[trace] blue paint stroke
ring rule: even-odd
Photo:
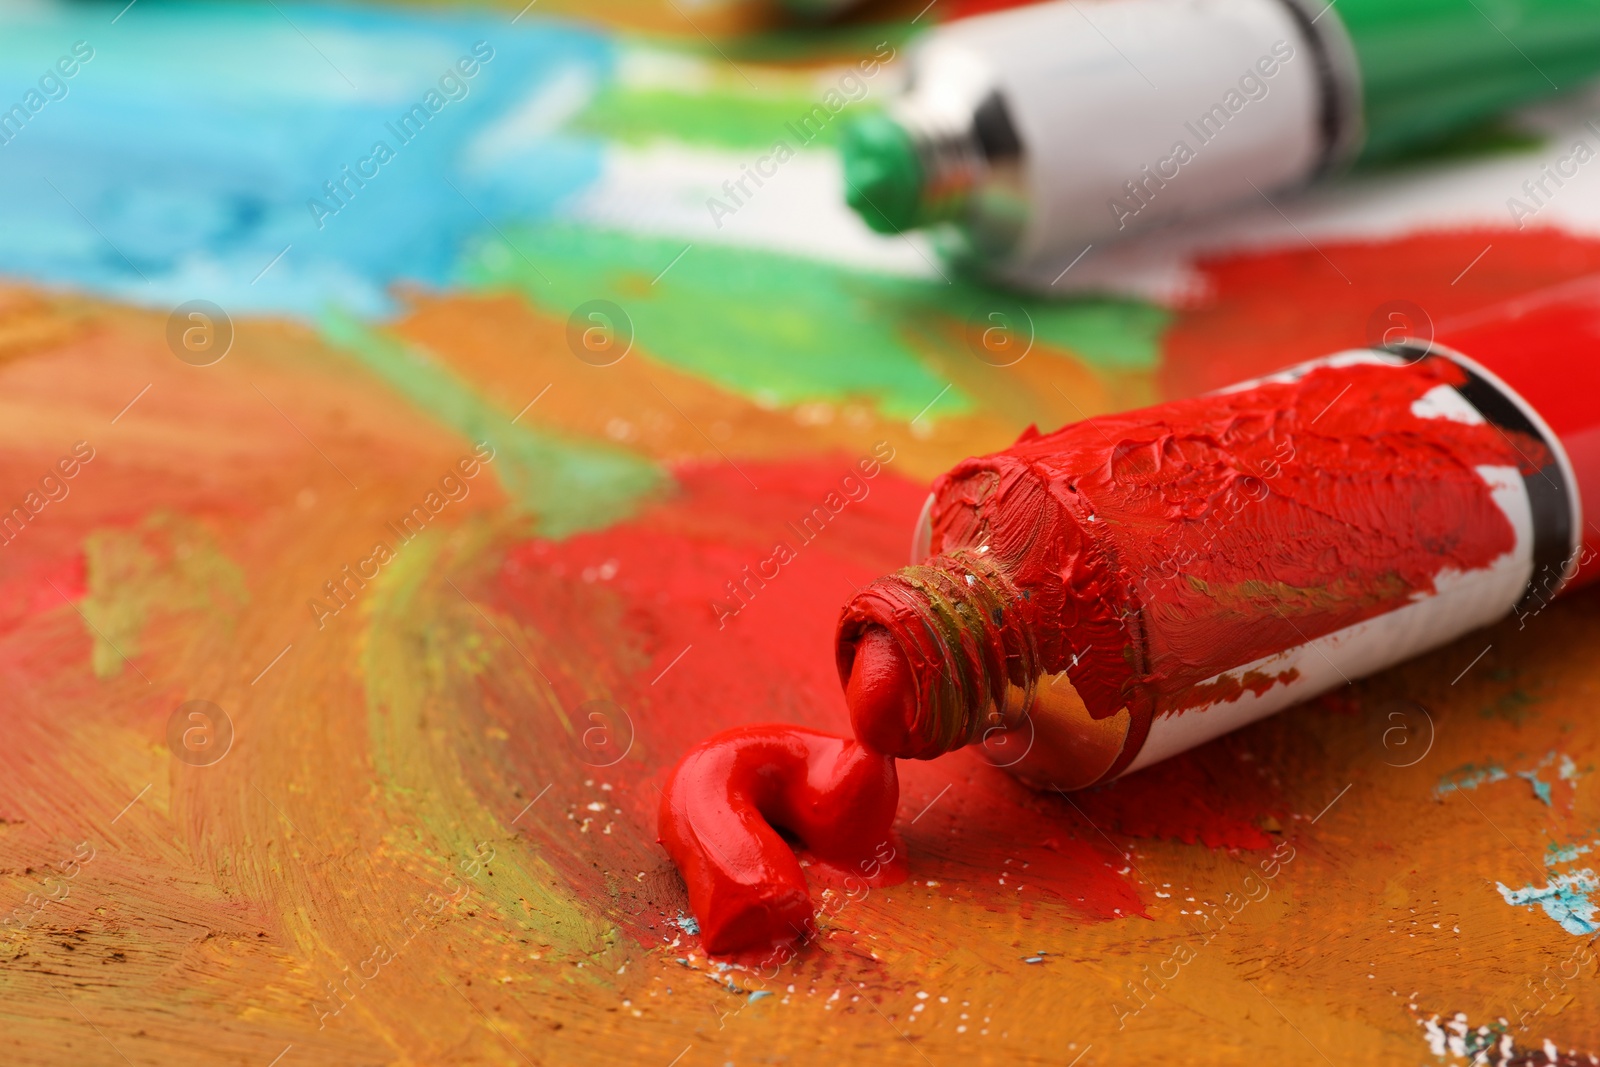
[[[700,932],[700,925],[694,916],[681,912],[673,921],[685,933],[691,936],[698,936]]]
[[[1538,778],[1539,768],[1529,770],[1516,772],[1517,776],[1523,778],[1529,782],[1536,797],[1548,806],[1552,806],[1552,799],[1551,784]]]
[[[1573,935],[1586,935],[1596,932],[1595,914],[1596,909],[1588,894],[1600,887],[1600,882],[1589,868],[1552,877],[1548,885],[1541,887],[1529,885],[1517,891],[1497,882],[1497,888],[1508,905],[1530,907],[1536,904],[1565,930]]]
[[[1460,790],[1477,789],[1480,785],[1507,780],[1509,776],[1505,769],[1495,762],[1482,768],[1469,764],[1451,773],[1458,776],[1453,778],[1449,775],[1443,776],[1433,792],[1438,797]]]
[[[1516,772],[1518,776],[1528,780],[1536,796],[1548,806],[1552,806],[1552,785],[1539,777],[1539,772],[1548,766],[1556,759],[1557,753],[1552,750],[1531,770]],[[1572,759],[1565,754],[1561,754],[1556,776],[1561,780],[1575,784],[1581,775]]]
[[[1581,855],[1591,853],[1592,845],[1574,845],[1563,847],[1552,844],[1547,849],[1545,860],[1546,866],[1554,866],[1561,864],[1573,862]]]
[[[366,317],[392,312],[391,285],[403,280],[441,286],[452,283],[462,245],[509,223],[543,219],[599,175],[602,144],[562,132],[562,122],[613,75],[615,45],[598,30],[528,14],[514,25],[503,14],[429,13],[291,3],[226,6],[184,0],[143,0],[116,20],[105,4],[33,3],[0,7],[0,113],[20,102],[79,40],[94,52],[69,78],[48,83],[54,95],[0,142],[0,273],[165,309],[195,297],[213,300],[232,313],[315,314],[333,305]],[[494,50],[493,59],[443,97],[447,102],[405,143],[390,130],[481,40]],[[343,207],[319,222],[308,206],[329,181],[344,181]],[[395,153],[362,186],[345,179],[382,139]]]
[[[1469,764],[1441,778],[1434,791],[1437,798],[1459,790],[1476,789],[1480,786],[1506,780],[1511,776],[1499,763],[1490,763],[1482,768]],[[1558,753],[1552,749],[1530,769],[1516,771],[1514,775],[1528,781],[1536,798],[1548,806],[1553,806],[1552,784],[1539,775],[1557,759]],[[1561,753],[1556,776],[1561,780],[1575,784],[1581,774],[1569,756]]]
[[[761,999],[774,995],[771,991],[763,990],[757,990],[750,993],[747,1000],[748,1003],[753,1003]]]

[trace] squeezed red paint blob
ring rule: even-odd
[[[913,746],[916,681],[909,664],[892,635],[884,628],[872,628],[851,649],[853,657],[846,685],[846,703],[850,710],[853,729],[858,739],[878,752],[905,757]]]
[[[814,933],[813,910],[804,870],[780,829],[796,837],[815,857],[841,873],[854,873],[875,886],[904,880],[903,850],[892,838],[892,824],[899,798],[894,761],[856,742],[795,726],[768,725],[732,729],[700,743],[674,768],[662,797],[658,826],[661,841],[682,873],[706,951],[719,954],[756,950],[804,939]]]

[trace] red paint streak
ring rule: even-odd
[[[1215,848],[1266,849],[1277,842],[1257,824],[1263,817],[1288,818],[1271,777],[1275,770],[1253,756],[1235,736],[1178,756],[1109,784],[1073,794],[1073,800],[1092,823],[1108,831],[1138,838],[1159,838]]]
[[[905,879],[903,849],[892,837],[892,825],[899,797],[894,761],[851,741],[797,727],[775,725],[738,728],[712,737],[693,748],[673,770],[661,802],[658,824],[661,841],[682,873],[706,951],[720,955],[783,945],[814,934],[812,905],[802,866],[778,829],[796,836],[818,859],[843,872],[859,871],[868,885],[893,885]]]
[[[1076,423],[1046,436],[1031,430],[1005,452],[964,461],[936,482],[929,570],[876,581],[849,606],[840,627],[840,669],[864,624],[890,629],[916,666],[919,706],[948,691],[947,676],[984,680],[967,688],[966,718],[981,727],[981,695],[1027,671],[1013,650],[1031,645],[1036,668],[1049,675],[1065,670],[1092,716],[1104,719],[1128,707],[1134,723],[1115,774],[1139,750],[1152,717],[1193,706],[1196,686],[1221,673],[1390,611],[1433,589],[1439,572],[1480,570],[1515,547],[1515,533],[1476,467],[1537,465],[1549,459],[1535,440],[1514,441],[1489,426],[1418,416],[1411,406],[1431,390],[1465,381],[1457,366],[1432,358],[1408,367],[1361,365],[1312,370],[1303,377]],[[999,607],[968,600],[959,637],[943,663],[926,653],[928,625],[902,590],[928,582],[927,572],[962,574],[988,568],[1015,587]],[[925,756],[972,741],[972,730],[946,730],[934,715],[938,746],[926,732],[897,754]],[[951,601],[985,583],[950,581]],[[872,706],[893,709],[896,701],[877,694]]]
[[[86,569],[83,554],[74,549],[62,554],[52,545],[42,543],[36,546],[5,545],[7,573],[0,581],[0,633],[33,622],[41,615],[64,608],[67,603],[79,601],[86,595]],[[37,547],[30,556],[25,549]]]
[[[1031,5],[1042,0],[956,0],[946,15],[951,20],[964,18]]]
[[[1383,304],[1400,300],[1414,302],[1442,332],[1451,320],[1600,269],[1600,240],[1533,228],[1523,231],[1494,229],[1420,233],[1392,240],[1341,243],[1318,240],[1320,252],[1303,246],[1216,256],[1196,263],[1205,297],[1183,311],[1165,335],[1159,386],[1164,397],[1190,396],[1270,373],[1288,365],[1344,349],[1369,345],[1369,323]],[[1349,285],[1330,271],[1330,258],[1351,281]],[[1462,271],[1492,243],[1492,248],[1463,275]]]
[[[971,902],[988,910],[1047,921],[1063,907],[1076,922],[1104,922],[1144,915],[1145,907],[1126,858],[1077,809],[1054,793],[1038,793],[987,764],[976,752],[960,752],[936,763],[912,761],[899,764],[908,815],[901,823],[915,877],[937,881],[940,894]],[[1099,825],[1113,834],[1122,832],[1108,821]],[[1223,813],[1218,822],[1229,823],[1234,816]],[[1230,801],[1223,799],[1218,809],[1230,808]]]

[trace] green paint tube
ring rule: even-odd
[[[1092,4],[1058,0],[954,22],[927,33],[912,51],[907,89],[881,112],[863,115],[843,131],[847,200],[875,230],[890,233],[935,226],[953,252],[1001,270],[1069,261],[1092,244],[1301,184],[1360,159],[1382,158],[1427,145],[1499,112],[1567,89],[1600,72],[1600,2],[1585,0],[1113,0]]]

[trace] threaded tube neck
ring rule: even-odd
[[[1039,668],[1034,637],[1022,610],[1024,599],[1001,567],[985,554],[961,549],[875,580],[847,606],[840,621],[836,654],[842,682],[849,681],[858,640],[873,626],[884,628],[894,639],[916,679],[917,690],[907,726],[908,751],[892,753],[903,758],[929,759],[982,740],[989,731],[1019,726],[1034,704]]]

